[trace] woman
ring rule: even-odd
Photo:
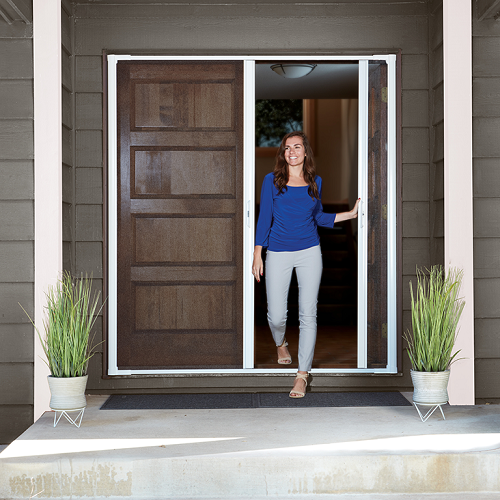
[[[296,131],[288,134],[283,138],[276,157],[274,172],[267,175],[263,183],[252,270],[255,279],[259,282],[264,270],[261,253],[263,247],[267,247],[266,270],[266,288],[268,304],[268,322],[277,347],[279,364],[288,364],[292,362],[285,337],[288,292],[292,272],[295,267],[299,288],[299,316],[300,324],[298,372],[289,397],[296,398],[305,397],[308,373],[311,368],[314,352],[317,328],[316,321],[317,301],[322,271],[322,260],[317,226],[332,228],[335,221],[339,222],[357,217],[359,199],[351,211],[337,214],[327,214],[323,212],[321,201],[322,179],[316,175],[312,150],[305,133]]]

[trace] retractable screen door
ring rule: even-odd
[[[388,360],[388,309],[387,305],[388,283],[387,251],[388,239],[387,224],[388,204],[388,100],[387,65],[386,61],[369,61],[368,66],[368,150],[367,203],[368,207],[367,238],[367,368],[386,368]]]
[[[242,301],[243,213],[242,158],[242,62],[118,61],[117,66],[118,174],[117,323],[117,364],[119,369],[176,369],[241,368],[243,337]]]

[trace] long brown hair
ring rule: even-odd
[[[303,165],[303,177],[308,185],[308,194],[313,198],[319,199],[319,194],[317,185],[315,181],[316,172],[313,152],[307,137],[302,131],[293,131],[284,136],[279,147],[276,157],[274,171],[274,183],[280,194],[282,194],[284,190],[287,190],[287,184],[289,180],[289,174],[288,163],[286,162],[284,154],[287,140],[292,137],[301,137],[305,151],[305,157]]]

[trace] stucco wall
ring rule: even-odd
[[[8,443],[19,435],[33,422],[33,327],[19,305],[22,304],[29,314],[33,315],[34,250],[33,211],[33,77],[32,54],[32,25],[17,19],[10,25],[0,20],[0,346],[0,443]],[[22,10],[26,16],[32,19],[31,9],[26,4]]]
[[[500,343],[499,339],[500,321],[500,140],[500,23],[492,19],[478,21],[475,11],[473,17],[473,164],[474,186],[474,266],[475,288],[475,378],[476,397],[478,402],[500,402],[500,386],[498,382],[500,375]]]

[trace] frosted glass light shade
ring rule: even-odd
[[[314,64],[305,64],[291,63],[289,64],[286,63],[282,64],[276,64],[271,66],[271,69],[279,75],[285,78],[300,78],[305,76],[312,72],[316,65]]]

